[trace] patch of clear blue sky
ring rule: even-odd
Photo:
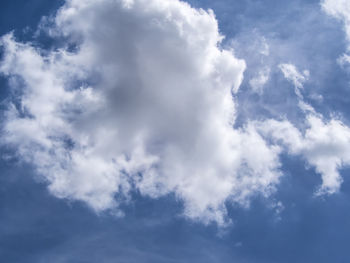
[[[348,262],[350,237],[350,182],[347,178],[348,170],[341,171],[345,180],[340,194],[315,199],[312,194],[321,181],[312,169],[305,169],[305,164],[298,158],[282,157],[284,175],[274,199],[282,201],[285,208],[278,217],[268,201],[256,198],[249,209],[229,206],[229,213],[234,221],[233,226],[220,236],[215,225],[206,226],[185,220],[179,216],[182,206],[171,196],[155,200],[146,199],[135,194],[133,202],[124,208],[125,218],[116,218],[106,214],[97,216],[84,205],[78,202],[71,203],[51,197],[44,184],[35,181],[33,168],[0,158],[0,262],[37,263],[79,262],[158,263],[178,262],[205,263],[286,263],[305,262],[309,263]],[[292,87],[282,77],[276,67],[280,63],[293,63],[302,69],[310,69],[311,79],[305,85],[305,89],[314,91],[324,96],[323,103],[312,102],[314,107],[326,114],[333,111],[343,112],[346,123],[349,117],[348,74],[334,62],[345,50],[345,43],[341,25],[321,12],[318,1],[244,0],[190,0],[195,7],[213,8],[219,21],[221,32],[228,37],[239,40],[235,45],[237,55],[247,60],[248,69],[239,96],[241,120],[255,116],[266,117],[281,111],[297,122],[300,116],[293,111],[294,107]],[[29,39],[41,17],[55,11],[63,1],[30,0],[26,1],[10,0],[0,2],[0,35],[15,29],[17,37],[23,40]],[[248,47],[257,35],[254,30],[270,44],[270,57],[267,61],[272,73],[263,97],[250,92],[248,80],[259,68],[258,59]],[[8,95],[5,79],[0,82],[2,100]],[[33,30],[22,33],[27,26]],[[1,149],[1,154],[6,153],[6,149]]]

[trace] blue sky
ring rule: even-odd
[[[350,5],[344,0],[315,1],[201,0],[187,1],[193,7],[166,0],[165,9],[160,8],[162,1],[150,0],[151,12],[146,1],[137,0],[129,7],[121,6],[128,1],[101,1],[97,5],[86,1],[71,1],[78,11],[71,16],[68,2],[31,0],[24,3],[17,1],[5,1],[0,4],[0,34],[2,38],[0,96],[1,100],[0,217],[0,257],[5,262],[138,262],[213,262],[229,263],[347,262],[350,237],[350,209],[349,154],[350,144],[349,115],[349,61],[340,60],[350,46],[346,31],[350,24]],[[196,13],[198,8],[214,10],[215,18],[205,13]],[[217,41],[217,29],[225,38],[221,43]],[[175,22],[185,25],[179,34]],[[230,126],[226,125],[226,114],[230,114]],[[45,23],[44,16],[57,19]],[[13,35],[8,42],[4,41],[10,31]],[[62,13],[56,16],[57,9],[63,6]],[[231,160],[227,155],[239,156]]]

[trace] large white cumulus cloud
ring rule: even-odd
[[[118,208],[118,202],[128,198],[130,191],[138,191],[143,195],[156,198],[173,192],[184,204],[186,216],[206,222],[215,221],[221,224],[225,222],[225,201],[247,204],[250,196],[257,193],[267,195],[272,191],[280,176],[278,156],[280,147],[268,145],[251,124],[241,129],[234,129],[235,107],[233,95],[239,88],[245,67],[244,61],[235,58],[232,51],[219,48],[222,37],[219,33],[217,22],[212,12],[195,9],[183,2],[175,0],[68,0],[54,18],[54,24],[48,28],[53,37],[66,40],[64,47],[50,51],[44,51],[34,47],[31,43],[18,43],[11,34],[2,37],[4,55],[0,71],[10,78],[10,84],[14,92],[14,100],[9,105],[3,127],[2,139],[5,144],[14,146],[23,159],[35,165],[39,174],[47,181],[50,191],[57,197],[83,201],[97,211]]]

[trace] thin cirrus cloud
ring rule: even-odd
[[[223,36],[219,33],[218,24],[213,12],[193,8],[185,2],[169,0],[127,0],[111,1],[71,0],[66,2],[56,15],[41,26],[54,39],[65,41],[62,47],[45,51],[30,43],[17,42],[12,33],[1,37],[4,54],[0,68],[1,73],[8,77],[14,99],[8,103],[2,130],[3,144],[12,146],[23,160],[32,164],[47,183],[52,194],[60,198],[83,201],[97,212],[108,210],[119,211],[118,205],[131,199],[131,191],[138,191],[144,196],[155,198],[172,193],[184,203],[184,216],[206,223],[213,222],[223,225],[228,222],[226,202],[248,205],[251,197],[257,194],[268,196],[275,190],[281,176],[279,154],[285,149],[292,154],[302,155],[323,177],[322,193],[338,192],[341,182],[338,169],[349,162],[350,129],[338,120],[324,121],[322,116],[309,109],[304,111],[309,128],[303,133],[288,121],[268,120],[258,122],[247,120],[242,128],[234,128],[237,104],[237,95],[246,66],[244,61],[235,57],[232,51],[221,47]],[[285,77],[294,83],[299,100],[304,102],[301,94],[302,84],[308,78],[291,65],[280,65]],[[256,80],[256,88],[261,90],[268,80],[269,69]]]

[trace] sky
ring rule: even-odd
[[[241,263],[348,262],[350,235],[350,131],[350,3],[346,0],[215,0],[97,0],[25,1],[2,1],[0,6],[0,257],[4,262],[43,263],[79,262],[156,263]]]

